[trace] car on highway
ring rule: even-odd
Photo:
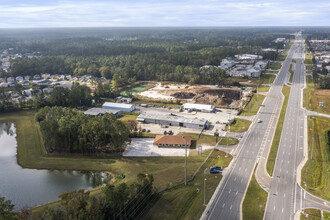
[[[259,118],[257,121],[257,123],[261,123],[263,121]]]

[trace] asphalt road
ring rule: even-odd
[[[297,35],[295,43],[293,47],[295,51],[294,58],[296,62],[294,70],[294,75],[285,118],[276,162],[271,186],[265,215],[265,220],[293,219],[296,211],[305,208],[310,207],[321,208],[329,210],[330,208],[324,201],[311,195],[300,188],[296,181],[297,168],[303,157],[304,135],[304,124],[305,112],[301,107],[302,88],[304,87],[304,42],[300,35]]]
[[[248,186],[250,178],[254,170],[255,165],[258,159],[262,154],[263,150],[262,146],[265,142],[269,143],[270,142],[268,133],[270,129],[274,129],[274,122],[275,124],[274,116],[281,106],[281,101],[283,97],[281,93],[282,86],[289,76],[288,70],[290,65],[291,59],[296,48],[294,44],[290,49],[287,59],[283,62],[282,67],[264,103],[265,107],[262,108],[252,124],[250,129],[242,140],[236,152],[234,152],[235,161],[229,174],[223,179],[224,183],[223,187],[221,188],[213,205],[209,212],[208,211],[206,219],[224,219],[228,220],[235,219],[240,219],[240,207],[244,193]],[[256,123],[257,118],[261,119],[263,123]]]

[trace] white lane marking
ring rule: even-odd
[[[275,211],[275,207],[274,205],[274,209]]]
[[[284,208],[282,208],[282,214],[284,212]]]
[[[232,208],[232,204],[230,207],[230,211]]]
[[[222,206],[223,209],[225,205],[225,202]]]
[[[238,193],[238,191],[236,191],[236,196]]]
[[[229,191],[229,195],[231,192],[231,188]]]
[[[236,181],[236,177],[235,176],[234,181]]]

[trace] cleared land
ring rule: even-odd
[[[257,105],[261,105],[263,102],[265,98],[265,96],[264,95],[260,95],[254,94],[249,102],[244,108],[241,112],[240,115],[245,116],[256,115],[260,107]]]
[[[285,96],[283,104],[281,110],[277,125],[275,132],[274,138],[272,143],[269,155],[267,161],[266,169],[270,176],[272,176],[277,155],[280,139],[283,127],[288,101],[291,88],[287,86],[283,86],[282,91],[283,95]]]
[[[204,204],[204,180],[206,177],[206,203],[208,203],[221,179],[223,175],[217,174],[204,174],[204,170],[212,165],[227,167],[231,161],[232,157],[227,155],[225,152],[214,150],[210,157],[202,167],[195,177],[191,182],[188,182],[187,186],[180,185],[169,190],[167,190],[162,193],[160,198],[143,218],[144,219],[199,219],[201,215],[205,208]]]
[[[183,157],[172,157],[126,158],[119,155],[99,156],[86,156],[74,155],[52,156],[45,155],[40,133],[39,126],[34,119],[35,111],[24,111],[14,113],[0,114],[0,123],[10,122],[14,123],[17,131],[18,153],[18,161],[20,165],[26,168],[39,169],[77,170],[102,171],[109,171],[116,176],[123,173],[127,176],[123,181],[119,177],[115,183],[115,185],[124,181],[130,184],[134,182],[138,173],[144,173],[153,174],[155,179],[154,183],[156,187],[163,187],[174,182],[184,179],[184,161]],[[204,154],[197,156],[188,157],[188,176],[192,175],[204,160],[206,155]],[[46,206],[38,207],[36,212],[43,210]]]
[[[304,107],[309,110],[322,113],[329,114],[330,114],[330,90],[322,89],[316,89],[313,81],[311,76],[306,76],[306,88],[304,91]],[[323,102],[323,107],[320,107],[318,103]]]
[[[327,200],[330,200],[330,162],[330,141],[329,137],[330,129],[330,119],[328,118],[312,116],[313,117],[308,117],[308,160],[302,170],[302,180],[301,185],[304,187],[305,182],[307,185],[307,189],[309,192]]]
[[[274,79],[275,81],[276,75],[272,74],[263,74],[261,77],[261,84],[269,84],[273,83]]]
[[[243,219],[250,219],[259,220],[263,219],[264,212],[266,204],[267,198],[267,192],[265,191],[260,187],[253,174],[246,194],[244,200],[242,210],[243,208]]]
[[[259,93],[264,92],[268,92],[270,90],[270,86],[262,86],[258,88],[258,92],[261,92]]]
[[[281,67],[281,62],[271,62],[269,65],[269,69],[274,70],[279,70]]]
[[[218,107],[228,107],[231,103],[235,102],[235,107],[238,107],[240,103],[240,89],[224,88],[215,87],[206,85],[199,85],[191,86],[184,84],[164,84],[158,83],[155,87],[137,94],[137,97],[144,98],[158,99],[167,100],[182,100],[186,102],[191,102],[203,104],[209,104],[214,105]]]
[[[202,134],[199,138],[199,134],[193,133],[180,133],[177,135],[180,135],[191,136],[194,141],[196,141],[195,144],[196,144],[195,149],[198,145],[202,145],[215,146],[216,144],[216,140],[220,141],[219,144],[220,145],[227,145],[227,142],[229,146],[230,145],[235,145],[239,143],[238,139],[229,137],[219,137],[217,138],[213,136]],[[191,144],[194,145],[194,143]],[[194,148],[194,146],[191,147]],[[228,138],[228,141],[227,140]]]
[[[234,118],[231,123],[230,126],[230,132],[244,132],[248,130],[250,125],[251,125],[251,121],[244,119]],[[226,125],[225,129],[228,130],[229,127]]]

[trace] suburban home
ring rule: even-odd
[[[16,79],[17,83],[18,82],[24,81],[24,78],[21,76],[17,76]]]
[[[40,80],[41,79],[40,75],[34,75],[33,78],[35,80]]]
[[[190,148],[192,139],[190,136],[180,136],[162,135],[156,135],[153,144],[159,147],[179,148],[186,148],[184,147]]]

